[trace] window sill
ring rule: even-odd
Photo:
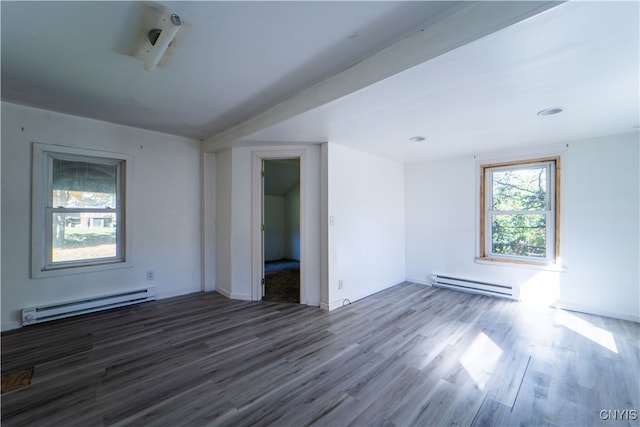
[[[526,261],[503,259],[499,258],[481,257],[476,257],[474,261],[478,264],[493,265],[507,267],[525,268],[526,269],[549,271],[562,272],[567,272],[567,266],[555,263],[541,263]]]
[[[48,278],[68,275],[90,273],[111,270],[131,268],[132,266],[130,262],[126,262],[119,261],[117,262],[81,266],[77,266],[64,268],[54,268],[43,270],[32,271],[32,279]]]

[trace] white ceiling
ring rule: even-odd
[[[292,94],[349,66],[401,38],[451,4],[436,2],[219,2],[183,1],[153,3],[181,16],[183,24],[167,56],[155,71],[146,72],[141,61],[127,54],[138,30],[146,3],[129,1],[15,2],[1,1],[2,99],[62,112],[202,139],[242,121]]]
[[[144,72],[142,61],[127,55],[146,3],[136,2],[1,2],[2,100],[209,141],[205,146],[214,150],[220,135],[235,135],[232,142],[335,142],[402,161],[419,161],[522,145],[540,144],[633,131],[640,123],[639,2],[556,2],[551,9],[532,17],[519,10],[501,22],[488,22],[482,30],[446,44],[451,35],[479,25],[468,12],[471,2],[154,2],[181,16],[184,26],[156,71]],[[345,85],[346,77],[358,76],[358,65],[374,64],[377,56],[388,72],[380,82]],[[424,63],[406,61],[403,56],[411,37],[433,49]],[[563,114],[538,118],[537,110],[561,106]],[[503,9],[521,2],[477,3]],[[419,145],[407,139],[420,134],[428,139]],[[306,102],[289,102],[297,96]],[[278,106],[288,114],[276,114]]]
[[[512,147],[554,143],[636,131],[640,122],[639,2],[569,2],[468,44],[352,94],[243,138],[250,142],[282,141],[303,142],[330,141],[390,158],[412,162],[507,149]],[[541,109],[559,107],[564,110],[560,115],[542,117],[535,114]],[[418,135],[427,139],[417,144],[408,139]]]

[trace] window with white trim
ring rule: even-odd
[[[114,264],[123,264],[126,260],[125,234],[126,226],[125,200],[127,156],[88,150],[84,150],[40,144],[34,144],[33,181],[33,205],[32,274],[37,277],[43,272],[67,271]]]
[[[537,264],[554,264],[559,256],[559,217],[558,213],[559,187],[559,158],[540,159],[481,166],[481,231],[480,242],[481,246],[480,259]]]

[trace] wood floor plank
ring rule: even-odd
[[[300,305],[229,300],[216,293],[193,294],[31,326],[2,334],[2,374],[33,368],[32,384],[2,394],[2,426],[97,425],[137,426],[248,425],[304,426],[517,425],[612,425],[599,417],[599,410],[640,409],[640,324],[555,309],[538,309],[511,301],[404,283],[330,312]],[[633,425],[631,420],[618,420],[615,425]]]

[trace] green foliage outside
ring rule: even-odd
[[[546,254],[546,215],[540,212],[547,210],[547,169],[543,167],[536,167],[528,169],[518,169],[492,172],[492,252],[498,254],[544,258]]]
[[[114,227],[66,227],[64,238],[64,242],[60,247],[83,247],[107,244],[116,244],[116,233],[117,229]]]

